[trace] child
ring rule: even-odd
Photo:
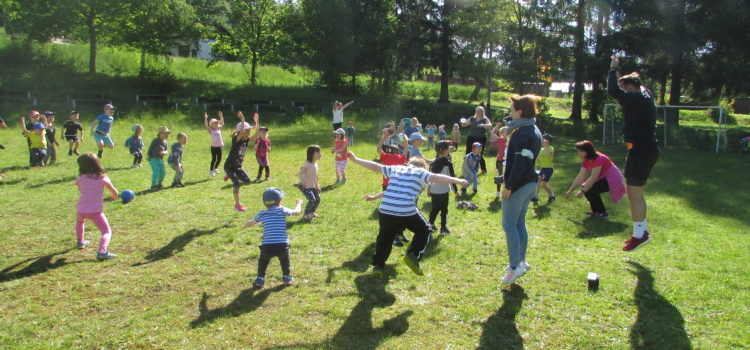
[[[445,141],[446,139],[447,134],[445,130],[445,126],[441,124],[438,128],[438,137],[439,141]]]
[[[432,209],[429,216],[429,222],[434,227],[436,217],[440,212],[441,220],[441,224],[440,235],[447,235],[451,233],[450,229],[447,226],[447,222],[449,195],[450,190],[458,197],[458,190],[455,184],[433,184],[428,187],[428,192],[432,200]],[[436,153],[436,159],[431,165],[430,172],[434,174],[443,174],[451,177],[455,177],[455,175],[452,162],[448,158],[449,153],[453,151],[452,144],[448,141],[439,141],[435,147]]]
[[[46,111],[43,113],[47,118],[48,125],[45,134],[47,141],[47,152],[45,157],[43,163],[47,165],[52,165],[56,164],[56,146],[59,146],[59,143],[56,138],[56,128],[54,125],[55,113],[50,111]]]
[[[507,127],[503,126],[502,122],[499,122],[491,131],[492,134],[498,135],[495,142],[496,142],[498,154],[497,153],[496,159],[497,177],[495,177],[495,182],[497,191],[496,198],[501,198],[501,190],[503,171],[503,166],[505,159],[505,152],[507,141]]]
[[[434,148],[434,135],[437,128],[434,124],[428,124],[426,128],[427,134],[427,139],[428,143],[427,148],[428,150]]]
[[[458,149],[461,135],[458,123],[454,123],[452,132],[451,133],[451,140],[455,149]]]
[[[539,155],[538,160],[541,168],[538,174],[538,181],[535,194],[531,201],[538,205],[538,195],[541,187],[546,191],[549,197],[548,199],[548,203],[552,203],[557,199],[548,184],[554,172],[553,164],[554,152],[554,148],[551,144],[552,140],[552,136],[548,134],[544,134],[542,137],[542,148]]]
[[[33,124],[33,131],[29,131],[25,123],[25,118],[21,116],[21,126],[23,130],[23,135],[28,138],[30,153],[30,167],[33,169],[44,166],[44,160],[46,156],[47,141],[45,135],[45,130],[47,126],[47,119],[43,114],[41,117],[42,122],[37,122]]]
[[[259,247],[260,251],[260,256],[258,260],[258,277],[253,281],[253,286],[259,288],[264,288],[266,272],[269,263],[272,258],[277,257],[280,262],[283,275],[282,280],[283,284],[287,286],[292,284],[294,280],[291,274],[289,249],[290,250],[289,240],[286,228],[286,216],[298,216],[301,212],[302,199],[296,199],[296,206],[294,210],[282,206],[281,203],[284,196],[284,191],[273,187],[265,190],[262,195],[262,199],[267,210],[262,210],[251,220],[247,221],[244,227],[250,227],[254,226],[258,223],[262,223],[263,233],[263,238],[262,243]]]
[[[129,152],[134,156],[133,164],[132,164],[131,168],[142,167],[141,163],[143,158],[142,148],[144,144],[141,135],[143,131],[143,127],[139,124],[134,124],[131,129],[135,132],[131,137],[126,140],[125,146],[129,148]]]
[[[37,122],[39,122],[41,115],[38,111],[34,110],[29,112],[29,116],[30,122],[25,125],[25,129],[30,131],[34,131],[34,127]],[[31,139],[27,139],[27,143],[29,147],[29,163],[32,168],[35,166],[33,161],[39,154],[34,152],[31,146]],[[21,124],[24,124],[23,117]],[[46,145],[45,146],[45,156],[46,154]],[[46,137],[44,141],[46,143]]]
[[[208,114],[204,112],[204,125],[206,129],[211,137],[211,151],[212,159],[211,159],[209,175],[213,177],[220,172],[217,167],[221,164],[222,152],[222,148],[224,144],[221,133],[221,129],[224,124],[223,114],[220,110],[218,114],[220,120],[214,119],[207,120]]]
[[[335,184],[345,184],[346,180],[346,174],[345,170],[347,163],[348,142],[345,138],[345,131],[340,128],[334,132],[335,134],[334,146],[331,150],[331,153],[335,153],[336,176],[337,178]]]
[[[378,148],[382,165],[405,165],[408,160],[407,156],[401,152],[399,146],[395,145],[389,145],[383,146],[386,140],[390,139],[391,130],[387,128],[383,130],[383,134],[379,143]],[[403,247],[405,242],[410,242],[404,235],[402,229],[394,238],[393,245],[397,247]],[[383,192],[380,194],[384,194],[390,180],[385,176],[383,176],[382,188]],[[401,148],[406,149],[408,145],[405,140],[401,142]],[[377,195],[367,199],[368,201],[383,197]]]
[[[255,140],[254,147],[256,155],[256,159],[259,165],[258,174],[255,181],[260,181],[263,170],[265,169],[266,173],[265,180],[266,181],[270,180],[270,169],[269,165],[268,154],[271,150],[271,141],[267,138],[268,132],[268,127],[263,126],[258,129],[259,137]]]
[[[181,161],[183,152],[183,146],[187,143],[188,139],[187,135],[184,133],[178,133],[177,138],[177,142],[174,143],[171,148],[171,153],[167,161],[171,168],[176,172],[173,180],[172,187],[185,187],[181,180],[183,176],[184,172],[184,166]]]
[[[69,119],[63,124],[64,134],[65,140],[69,142],[69,150],[68,155],[70,156],[74,154],[80,155],[78,149],[80,145],[84,138],[84,131],[82,125],[79,121],[79,113],[74,110],[69,113]],[[79,140],[78,133],[80,131],[80,138]]]
[[[244,159],[249,143],[254,140],[259,136],[258,131],[259,114],[255,112],[253,118],[255,127],[246,122],[243,113],[239,110],[238,115],[240,121],[235,128],[235,132],[232,136],[232,143],[230,151],[225,163],[224,168],[226,175],[224,178],[225,181],[231,179],[233,184],[233,194],[235,202],[234,209],[239,212],[243,212],[246,210],[240,202],[240,197],[239,192],[241,183],[248,183],[251,181],[248,174],[242,168]],[[253,129],[257,130],[251,136],[250,131]]]
[[[409,149],[408,158],[418,157],[425,158],[420,149],[421,146],[424,140],[428,140],[420,133],[416,132],[411,134],[409,138],[411,144],[408,149]],[[428,159],[428,164],[430,163]]]
[[[152,171],[152,185],[151,190],[158,191],[164,188],[162,184],[165,177],[165,167],[163,158],[168,152],[168,144],[166,140],[171,133],[165,125],[158,128],[158,135],[151,143],[147,153],[147,160],[149,161]]]
[[[481,155],[482,147],[481,143],[476,142],[472,144],[472,152],[466,155],[463,159],[463,163],[462,168],[463,176],[466,180],[472,184],[473,192],[477,194],[478,188],[478,176],[479,164]],[[461,192],[464,196],[468,187],[468,183],[465,187],[462,187]]]
[[[90,243],[84,237],[85,220],[92,220],[101,233],[100,245],[96,257],[99,260],[114,259],[116,255],[108,252],[108,247],[111,237],[111,229],[106,216],[103,213],[103,191],[105,186],[110,192],[110,199],[118,199],[118,191],[113,185],[102,168],[99,158],[92,153],[88,153],[78,157],[79,173],[80,174],[75,183],[78,188],[80,195],[77,205],[75,231],[76,229],[77,249],[83,249]]]
[[[106,104],[104,107],[104,113],[98,116],[92,123],[90,129],[90,133],[93,134],[98,147],[98,157],[101,158],[103,154],[103,148],[106,147],[112,149],[115,147],[110,134],[112,126],[114,120],[113,115],[116,108],[110,104]],[[94,130],[96,126],[96,133]]]
[[[349,121],[349,126],[345,129],[347,139],[350,146],[353,146],[353,141],[354,135],[356,132],[356,131],[354,127],[354,121]]]
[[[306,161],[300,169],[298,176],[299,176],[300,182],[299,186],[301,191],[308,200],[305,210],[304,219],[308,220],[319,217],[315,212],[321,201],[320,195],[321,189],[318,182],[318,167],[317,162],[321,157],[321,148],[317,145],[310,145],[307,149],[307,156]]]

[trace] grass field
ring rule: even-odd
[[[376,202],[364,202],[362,196],[379,192],[381,177],[350,162],[346,185],[334,185],[334,158],[326,151],[320,163],[321,217],[309,223],[296,216],[288,221],[295,285],[283,288],[278,261],[271,262],[265,289],[253,289],[262,230],[240,228],[262,208],[260,193],[269,185],[285,189],[287,207],[303,196],[294,186],[309,143],[331,148],[330,116],[309,115],[285,126],[261,116],[261,123],[270,127],[272,181],[244,185],[241,194],[247,213],[234,212],[230,183],[208,176],[209,138],[195,117],[142,117],[147,145],[161,123],[190,136],[184,154],[186,187],[150,193],[150,168],[130,169],[131,157],[123,146],[135,117],[115,122],[113,134],[117,148],[105,151],[103,163],[117,189],[137,192],[135,201],[126,205],[105,198],[105,212],[114,231],[110,249],[119,258],[101,263],[94,259],[99,233],[90,222],[87,226],[91,247],[76,251],[74,229],[77,165],[61,148],[58,165],[35,170],[27,168],[28,150],[17,126],[0,131],[0,142],[8,148],[0,153],[0,170],[8,176],[0,186],[1,227],[0,232],[0,348],[114,348],[391,349],[735,349],[750,347],[749,223],[750,157],[737,154],[668,150],[663,153],[647,189],[652,244],[630,254],[619,250],[631,229],[627,199],[615,206],[606,198],[610,220],[586,218],[586,200],[563,198],[580,166],[570,139],[556,138],[556,171],[551,183],[558,201],[529,209],[530,244],[528,258],[534,269],[509,288],[499,282],[507,260],[500,209],[489,174],[480,178],[480,192],[469,199],[481,208],[475,212],[451,209],[449,222],[454,234],[433,239],[422,265],[426,275],[418,278],[398,261],[404,249],[394,249],[383,280],[371,279],[369,262],[377,231]],[[354,153],[373,160],[380,122],[346,113],[358,121]],[[601,149],[622,168],[625,148],[617,144]],[[597,272],[602,278],[599,292],[586,289],[586,273]],[[250,155],[244,166],[252,176],[258,167]],[[427,213],[431,207],[428,196],[422,195],[418,205]],[[93,141],[87,137],[81,150],[95,152]],[[227,116],[227,124],[234,125],[235,117]],[[174,173],[168,169],[166,186]]]

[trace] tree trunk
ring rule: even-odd
[[[258,60],[257,56],[257,52],[253,52],[252,54],[251,63],[251,85],[254,86],[256,85],[257,68]]]
[[[575,60],[575,68],[573,101],[570,119],[573,120],[582,120],[582,114],[581,116],[583,94],[585,90],[583,83],[585,66],[584,57],[584,42],[585,38],[584,34],[586,14],[585,11],[585,0],[578,0],[577,17],[577,25],[575,31],[575,44],[573,53]]]
[[[445,1],[442,8],[442,30],[440,38],[441,47],[440,56],[441,86],[438,104],[445,104],[450,103],[449,98],[449,80],[451,76],[449,67],[451,52],[451,36],[452,34],[450,24],[448,18],[450,14],[452,6],[455,6],[449,1]]]
[[[680,106],[681,85],[683,74],[683,58],[686,44],[684,35],[685,31],[685,26],[684,22],[685,18],[685,0],[678,0],[675,9],[672,32],[674,43],[674,48],[671,53],[672,59],[671,73],[672,81],[670,89],[670,93],[669,106]],[[665,123],[672,126],[679,126],[679,110],[670,108],[667,112],[667,117]]]
[[[97,45],[97,35],[96,28],[94,22],[95,17],[92,13],[87,19],[87,25],[89,34],[90,46],[89,71],[90,74],[95,74],[96,72]]]
[[[146,49],[144,46],[141,51],[140,68],[140,74],[143,75],[146,73],[146,65],[145,60],[146,62]]]

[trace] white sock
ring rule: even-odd
[[[639,239],[643,237],[646,229],[646,223],[647,222],[644,221],[640,222],[635,222],[633,223],[634,227],[633,236],[634,237]]]

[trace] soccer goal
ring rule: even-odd
[[[727,117],[727,113],[724,107],[718,106],[656,106],[657,110],[657,138],[660,138],[664,149],[668,148],[668,130],[670,126],[666,124],[667,110],[671,109],[682,110],[719,110],[719,117],[716,129],[716,143],[715,150],[717,154],[721,150],[726,153],[727,141],[726,125]],[[622,121],[621,106],[618,104],[606,104],[604,109],[603,118],[603,127],[602,144],[622,142],[622,132],[621,134]]]

